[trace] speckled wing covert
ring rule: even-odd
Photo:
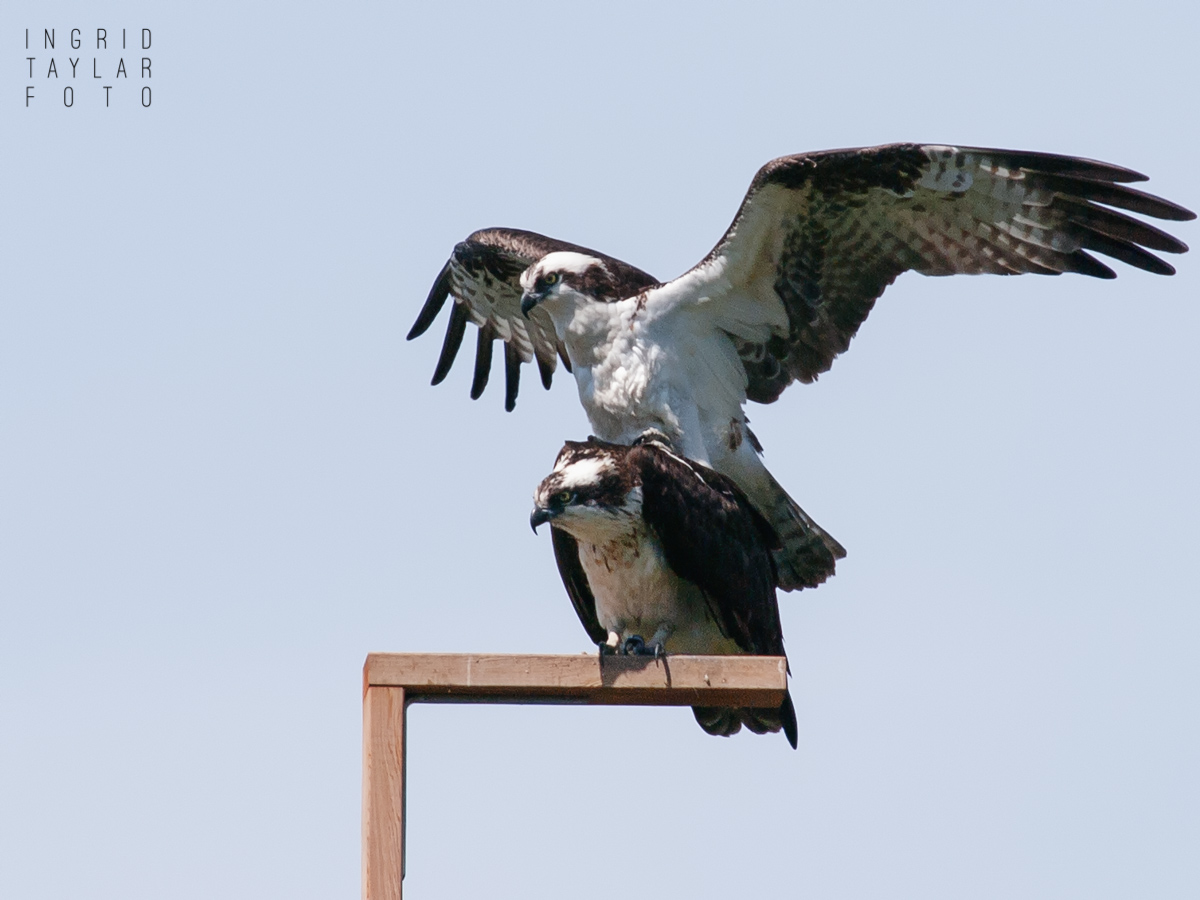
[[[778,158],[760,168],[730,228],[704,261],[677,280],[689,295],[730,304],[729,331],[733,334],[749,378],[748,398],[765,403],[774,401],[792,381],[812,382],[844,351],[883,290],[907,269],[927,275],[1073,272],[1111,279],[1116,274],[1087,251],[1092,251],[1156,274],[1171,275],[1175,270],[1149,250],[1182,254],[1187,245],[1162,231],[1110,207],[1165,220],[1188,221],[1196,216],[1179,205],[1123,185],[1147,179],[1137,172],[1102,162],[1044,153],[896,143],[880,147],[829,151]],[[761,339],[764,324],[770,328],[770,339]]]
[[[513,229],[495,228],[479,230],[457,245],[439,275],[407,338],[411,340],[427,331],[451,294],[455,301],[431,384],[437,385],[448,375],[460,347],[469,320],[479,327],[474,374],[470,396],[477,400],[488,384],[494,340],[503,340],[506,378],[505,409],[513,410],[519,387],[521,365],[536,359],[544,388],[549,388],[559,357],[570,372],[570,362],[546,311],[534,308],[527,319],[520,311],[522,290],[518,280],[523,271],[548,253],[559,251],[583,252],[603,260],[610,269],[637,290],[657,284],[654,278],[631,265],[583,247],[531,232]]]

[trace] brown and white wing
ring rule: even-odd
[[[597,644],[605,643],[607,632],[598,620],[594,595],[579,556],[578,541],[567,531],[551,526],[552,543],[556,561],[564,587],[581,622],[590,639]]]
[[[892,145],[782,157],[759,170],[729,230],[705,260],[662,290],[717,302],[719,326],[733,335],[749,379],[748,397],[770,403],[793,381],[812,382],[844,351],[883,290],[907,269],[929,275],[1075,272],[1102,278],[1116,277],[1090,250],[1153,273],[1169,275],[1175,270],[1151,251],[1182,253],[1188,248],[1180,240],[1117,209],[1176,222],[1195,218],[1193,213],[1176,204],[1123,185],[1146,177],[1128,169],[1085,159],[1041,153],[911,144]]]
[[[682,459],[652,441],[632,447],[627,460],[638,471],[642,489],[644,519],[658,537],[668,566],[679,576],[701,588],[719,628],[746,653],[782,656],[785,652],[775,589],[777,581],[770,551],[778,547],[778,535],[730,479],[703,465]],[[692,707],[696,720],[706,732],[730,736],[744,725],[756,733],[783,730],[792,748],[797,746],[797,720],[790,694],[786,694],[778,709],[750,709],[719,707]]]
[[[474,374],[470,394],[476,400],[486,388],[490,374],[494,340],[503,341],[506,379],[505,409],[513,410],[519,387],[521,365],[536,360],[543,385],[548,390],[560,357],[570,372],[570,362],[546,311],[536,307],[526,319],[520,309],[522,290],[518,279],[525,269],[550,252],[563,251],[583,252],[603,260],[613,272],[641,287],[658,283],[651,276],[623,262],[580,246],[531,232],[513,229],[495,228],[477,231],[458,244],[445,264],[406,339],[411,340],[426,332],[451,295],[455,301],[431,384],[438,385],[449,373],[463,340],[468,321],[479,327]]]
[[[702,589],[721,632],[734,640],[745,653],[783,655],[783,641],[775,590],[777,579],[770,551],[779,547],[778,536],[731,479],[701,464],[679,457],[654,441],[637,444],[629,452],[627,464],[636,469],[642,489],[642,516],[660,540],[668,566],[678,575]]]

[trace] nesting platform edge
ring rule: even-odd
[[[564,655],[371,653],[364,664],[364,696],[369,686],[404,688],[407,702],[576,703],[607,705],[717,705],[776,708],[782,701],[787,679],[786,660],[782,657],[668,655],[662,658],[589,654]]]
[[[778,707],[787,687],[787,665],[784,657],[667,655],[661,658],[631,656],[452,654],[420,653],[370,653],[363,668],[362,897],[366,900],[402,900],[405,863],[406,708],[412,702],[512,703],[622,705]]]

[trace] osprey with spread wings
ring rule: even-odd
[[[661,282],[633,266],[592,250],[529,232],[507,229],[479,230],[455,247],[408,336],[424,334],[451,294],[455,301],[433,384],[446,378],[470,321],[479,327],[472,397],[477,398],[487,385],[495,339],[504,342],[507,410],[514,406],[522,364],[535,360],[547,389],[560,358],[575,378],[582,403],[597,438],[627,446],[648,430],[660,432],[677,452],[731,478],[776,531],[782,544],[775,557],[780,587],[786,590],[821,584],[845,551],[792,500],[766,469],[744,413],[745,400],[772,403],[792,381],[813,382],[844,351],[883,290],[907,269],[927,275],[1079,273],[1105,279],[1116,276],[1093,252],[1157,274],[1172,275],[1175,270],[1152,252],[1183,253],[1185,243],[1117,209],[1176,222],[1196,217],[1181,206],[1126,186],[1146,177],[1116,165],[1052,154],[931,145],[899,144],[783,157],[760,168],[726,234],[702,261],[673,281]]]

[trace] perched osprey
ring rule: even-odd
[[[531,527],[550,521],[556,558],[565,587],[584,627],[603,652],[784,655],[771,550],[779,545],[774,531],[731,480],[709,468],[678,457],[655,437],[627,446],[593,440],[565,444],[552,472],[535,490]],[[744,724],[755,733],[783,730],[794,749],[797,743],[796,717],[789,693],[777,710],[696,707],[693,712],[702,728],[711,734],[732,735]]]
[[[1175,204],[1123,185],[1146,177],[1115,165],[1051,154],[927,145],[901,144],[782,157],[760,168],[727,233],[701,262],[674,280],[662,284],[641,270],[597,252],[532,233],[503,229],[480,230],[454,248],[408,337],[425,332],[451,293],[456,300],[432,383],[440,383],[452,364],[469,320],[480,327],[471,397],[479,397],[487,383],[494,339],[505,341],[506,408],[515,404],[521,363],[535,359],[547,388],[559,357],[574,375],[582,403],[597,437],[626,445],[649,428],[663,432],[678,452],[731,478],[772,525],[783,543],[776,557],[780,587],[789,590],[823,582],[845,551],[793,502],[765,468],[744,413],[745,400],[772,403],[792,381],[813,382],[844,351],[881,293],[901,273],[910,269],[926,275],[1075,272],[1101,278],[1116,277],[1090,250],[1157,274],[1171,275],[1174,269],[1149,250],[1180,254],[1188,248],[1175,238],[1110,206],[1161,219],[1188,220],[1195,214]]]

